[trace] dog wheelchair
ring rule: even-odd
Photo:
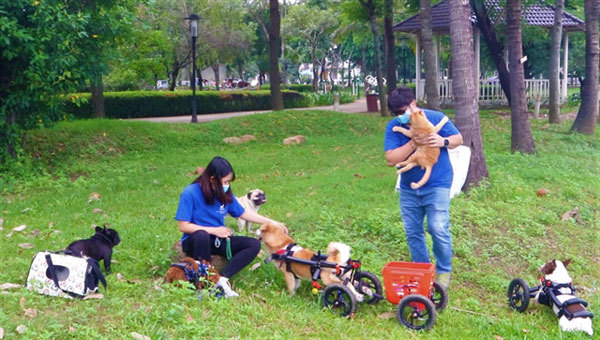
[[[446,289],[440,284],[434,280],[435,269],[435,265],[431,263],[403,262],[398,261],[387,263],[382,270],[387,300],[392,303],[398,305],[397,316],[398,322],[410,329],[419,330],[428,330],[432,328],[437,318],[437,312],[441,312],[447,305],[448,301],[448,297]]]
[[[555,284],[541,276],[539,286],[535,286],[530,288],[524,280],[520,278],[513,279],[509,285],[508,290],[508,302],[510,307],[521,313],[527,309],[531,298],[536,298],[539,303],[550,307],[555,306],[559,309],[558,316],[559,318],[564,315],[569,320],[576,317],[587,317],[592,318],[595,316],[591,312],[584,310],[572,313],[566,307],[575,304],[580,304],[587,308],[588,302],[578,298],[573,298],[562,303],[557,297],[560,294],[559,289],[566,288],[570,289],[570,295],[576,296],[572,283],[564,284]]]
[[[311,267],[313,291],[314,295],[322,291],[322,296],[321,300],[324,307],[343,317],[353,317],[356,311],[358,303],[356,297],[346,285],[351,284],[357,292],[363,296],[363,303],[371,304],[375,304],[382,299],[382,285],[377,276],[370,272],[360,270],[362,261],[350,259],[345,266],[340,266],[338,263],[326,261],[327,255],[319,252],[309,260],[294,257],[287,251],[271,255],[268,261],[275,260],[280,260],[282,266],[284,262],[288,266],[292,262],[308,265]],[[335,269],[338,277],[345,277],[343,284],[331,284],[323,288],[318,282],[322,268],[330,268]]]

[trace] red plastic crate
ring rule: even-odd
[[[403,262],[389,262],[384,267],[382,272],[387,300],[392,303],[398,304],[401,299],[407,295],[412,294],[420,294],[428,298],[433,285],[435,270],[435,265],[431,263]]]

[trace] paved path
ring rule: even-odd
[[[262,111],[248,111],[232,112],[209,114],[199,114],[197,117],[199,123],[222,119],[264,113],[273,112],[270,110],[264,110]],[[366,99],[363,97],[354,102],[340,105],[337,111],[347,113],[363,113],[367,112]],[[156,122],[169,122],[174,123],[191,122],[191,115],[186,115],[184,116],[158,117],[138,118],[133,120],[138,120]],[[325,106],[304,108],[296,108],[292,110],[334,110],[333,104],[329,106]]]

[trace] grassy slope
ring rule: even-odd
[[[238,178],[231,187],[238,195],[257,186],[266,191],[268,202],[260,212],[287,224],[299,245],[323,250],[331,239],[351,244],[354,256],[361,258],[366,269],[380,276],[383,265],[390,260],[409,260],[394,189],[395,171],[385,165],[381,148],[385,118],[314,111],[287,111],[193,125],[116,121],[80,121],[31,132],[27,148],[34,162],[46,170],[36,176],[10,177],[0,190],[0,217],[6,219],[0,236],[0,283],[25,281],[31,258],[36,251],[63,249],[70,241],[92,235],[90,225],[108,223],[120,232],[123,242],[115,248],[113,272],[108,278],[109,288],[103,300],[76,301],[48,298],[20,289],[0,297],[0,326],[13,335],[18,324],[27,325],[27,338],[127,338],[132,331],[156,338],[248,337],[257,338],[331,338],[338,334],[354,338],[379,338],[422,337],[438,339],[461,338],[562,338],[554,315],[546,306],[531,306],[523,315],[508,309],[504,291],[512,278],[520,277],[535,285],[538,267],[549,258],[573,258],[571,273],[593,312],[600,314],[599,282],[600,200],[600,136],[567,134],[569,123],[543,128],[544,121],[531,122],[538,154],[534,156],[510,154],[510,115],[493,112],[482,113],[486,160],[490,173],[490,184],[454,198],[451,213],[455,255],[455,268],[448,309],[439,315],[435,328],[427,334],[411,333],[399,325],[395,318],[380,318],[386,312],[394,312],[396,307],[385,300],[374,306],[360,306],[356,318],[349,322],[321,310],[319,299],[311,294],[309,284],[304,283],[294,298],[287,296],[284,279],[272,265],[263,265],[253,273],[246,269],[232,280],[242,297],[234,301],[198,300],[191,291],[161,285],[162,276],[170,264],[171,245],[180,237],[173,219],[181,189],[193,179],[191,172],[218,154],[231,160]],[[224,145],[221,138],[251,133],[259,140],[238,146]],[[307,135],[307,142],[300,146],[282,146],[282,138],[297,134]],[[579,206],[582,223],[560,221],[562,213]],[[38,317],[25,318],[23,308],[37,308]],[[6,237],[13,227],[26,224],[26,231]],[[535,195],[538,188],[546,187],[551,194],[541,198]],[[102,199],[88,203],[88,194],[98,192]],[[36,248],[24,250],[18,247],[19,243],[33,243]],[[29,236],[34,229],[40,229],[39,236]],[[120,282],[115,275],[120,272],[126,280]],[[93,208],[103,209],[104,213],[92,213]]]

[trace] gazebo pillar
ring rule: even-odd
[[[568,74],[568,49],[569,51],[568,42],[568,31],[563,31],[564,33],[563,40],[564,44],[563,49],[563,74],[562,91],[561,102],[565,102],[566,101],[568,96],[567,92]]]
[[[415,62],[415,77],[416,81],[415,92],[415,99],[418,101],[420,98],[420,91],[421,69],[421,56],[420,35],[416,33],[415,38],[416,36],[416,40],[415,47],[416,45]]]

